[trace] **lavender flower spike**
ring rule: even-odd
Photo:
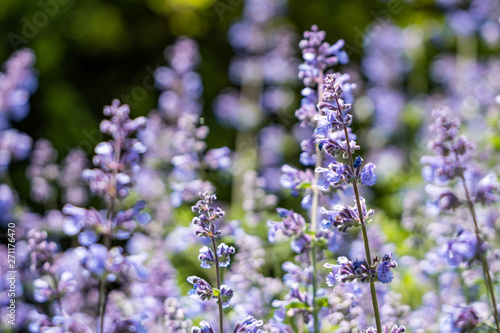
[[[355,142],[350,140],[350,135],[349,127],[353,119],[350,113],[351,104],[344,102],[344,89],[348,76],[337,74],[326,74],[322,88],[324,101],[319,101],[317,107],[321,112],[314,118],[317,122],[316,132],[316,142],[320,148],[327,147],[326,154],[335,157],[342,155],[348,162],[344,164],[337,161],[330,164],[328,170],[317,165],[316,173],[322,175],[319,182],[322,190],[327,190],[332,186],[338,186],[345,183],[353,185],[355,206],[335,207],[332,212],[323,207],[321,211],[327,218],[323,220],[322,227],[326,229],[333,225],[341,232],[346,232],[348,228],[360,226],[361,228],[366,259],[351,262],[346,257],[339,257],[337,265],[326,264],[332,271],[327,278],[327,284],[333,286],[335,281],[346,282],[356,281],[364,283],[370,283],[370,290],[377,330],[381,332],[382,328],[375,284],[377,280],[385,284],[392,280],[393,275],[390,269],[396,267],[396,263],[390,261],[391,255],[386,255],[380,264],[371,255],[366,225],[367,219],[374,211],[367,210],[364,200],[360,195],[358,187],[358,182],[368,186],[373,186],[376,182],[375,166],[372,162],[367,164],[362,168],[363,160],[360,156],[354,157],[354,151],[358,147]],[[334,135],[338,132],[342,132],[343,136]]]
[[[473,165],[471,160],[475,145],[463,135],[459,136],[460,120],[451,118],[451,110],[447,108],[439,108],[433,111],[435,122],[429,128],[434,134],[434,140],[429,142],[429,146],[434,152],[434,156],[422,156],[421,163],[429,165],[423,170],[424,178],[438,186],[445,187],[440,196],[440,206],[445,209],[454,208],[462,203],[458,200],[458,195],[452,191],[454,187],[451,181],[457,179],[461,185],[462,194],[465,198],[464,202],[468,209],[474,228],[475,242],[466,234],[460,234],[457,240],[448,243],[448,247],[445,251],[449,263],[456,266],[464,260],[469,265],[476,259],[481,264],[485,283],[492,308],[496,329],[500,332],[500,318],[497,305],[493,280],[490,273],[490,267],[484,247],[483,237],[480,230],[476,208],[477,203],[487,204],[497,201],[496,196],[492,193],[498,190],[498,184],[497,177],[493,174],[489,174],[476,184],[476,194],[472,190],[469,177]]]
[[[193,219],[193,223],[196,227],[195,234],[200,237],[211,239],[212,248],[205,246],[200,249],[198,258],[201,262],[201,267],[208,268],[215,266],[217,288],[213,288],[207,281],[195,276],[188,277],[188,281],[194,286],[189,292],[189,296],[196,299],[205,300],[216,299],[219,307],[219,319],[220,331],[223,332],[223,308],[226,308],[233,297],[234,293],[232,289],[226,285],[221,285],[220,268],[229,266],[230,262],[230,255],[235,253],[234,247],[221,243],[218,247],[216,239],[223,233],[216,226],[216,221],[222,218],[226,213],[218,207],[212,207],[217,196],[206,193],[200,193],[201,199],[192,207],[192,211],[199,215]],[[213,330],[206,322],[202,328],[193,328],[193,332],[210,332]]]

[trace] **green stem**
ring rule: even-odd
[[[364,220],[363,211],[362,207],[356,179],[353,179],[353,186],[358,213],[360,221],[364,245],[367,262],[370,268],[372,267],[372,260],[370,251],[369,242],[366,229],[366,224]],[[370,284],[370,289],[374,314],[375,319],[377,328],[377,332],[382,332],[382,327],[380,317],[378,302],[375,286],[373,280]],[[347,148],[348,157],[350,166],[353,171],[355,170],[354,166],[354,162],[351,150],[350,145],[349,133],[345,124],[343,127]],[[342,115],[342,111],[340,108],[340,104],[338,96],[335,97],[338,108],[338,112]]]
[[[217,287],[219,291],[218,300],[219,313],[219,317],[220,333],[224,333],[223,326],[223,316],[222,297],[220,292],[221,288],[221,281],[220,276],[219,261],[217,253],[217,245],[215,240],[215,236],[212,236],[212,242],[215,260],[216,275],[217,283]]]
[[[467,305],[468,304],[472,302],[472,301],[468,286],[467,286],[463,277],[463,269],[458,268],[456,271],[458,275],[462,289],[464,290],[464,293]]]

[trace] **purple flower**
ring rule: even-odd
[[[359,168],[361,165],[363,161],[362,157],[361,156],[357,156],[353,163],[353,167],[355,168]]]
[[[282,222],[267,221],[267,224],[269,228],[268,238],[271,243],[273,243],[275,239],[275,234],[279,229],[286,237],[299,237],[304,234],[306,228],[306,224],[304,219],[301,215],[290,210],[287,210],[282,208],[278,208],[277,211],[280,217],[283,218]]]
[[[191,333],[215,333],[211,326],[205,321],[201,321],[200,323],[200,327],[194,326],[192,329]]]
[[[458,267],[461,263],[470,264],[472,260],[482,252],[486,250],[484,243],[481,248],[478,248],[477,237],[471,232],[467,230],[459,230],[457,238],[451,239],[446,242],[441,249],[440,255],[446,260],[449,265],[453,267]]]
[[[389,269],[397,267],[397,263],[393,261],[391,263],[392,253],[390,254],[385,254],[381,262],[378,267],[378,281],[379,281],[385,284],[391,282],[393,278],[393,274],[391,270]]]
[[[348,147],[345,135],[345,131],[342,130],[338,131],[330,131],[325,137],[316,139],[319,149],[331,157],[336,158],[340,156],[345,156]],[[352,153],[353,151],[361,149],[354,140],[358,137],[353,133],[352,134],[352,129],[348,127],[347,129],[350,140],[349,145]]]
[[[233,246],[229,246],[223,243],[221,243],[217,248],[217,254],[220,268],[221,267],[228,267],[230,263],[230,255],[234,254],[235,253],[235,249]]]
[[[30,253],[31,271],[46,272],[53,268],[52,264],[57,248],[57,244],[53,242],[47,241],[48,235],[46,231],[40,231],[36,229],[30,229],[27,234]]]
[[[234,247],[230,247],[223,243],[221,243],[217,248],[217,255],[219,263],[219,267],[228,267],[230,263],[230,255],[235,253]],[[200,249],[198,258],[201,262],[201,267],[206,268],[211,268],[215,263],[215,258],[214,254],[212,250],[206,246],[205,246]]]
[[[87,210],[83,208],[78,207],[68,204],[63,207],[63,213],[68,217],[64,220],[63,229],[67,235],[72,236],[77,234],[83,229],[91,229],[95,227],[100,228],[104,228],[107,224],[105,218],[99,212],[92,208]]]
[[[398,324],[396,324],[389,330],[389,325],[385,325],[383,328],[383,332],[381,333],[404,333],[406,332],[406,328],[405,327]],[[373,327],[369,327],[362,333],[377,333],[377,329]]]
[[[420,163],[429,165],[429,169],[424,169],[425,175],[424,179],[429,182],[445,183],[463,174],[466,169],[472,153],[475,149],[475,145],[464,136],[458,137],[458,131],[460,124],[458,119],[449,120],[451,110],[447,108],[439,108],[433,111],[433,115],[435,118],[435,123],[428,127],[435,137],[433,141],[429,142],[429,147],[434,150],[436,156],[423,156]]]
[[[327,230],[333,225],[339,232],[345,233],[349,228],[361,226],[360,216],[357,207],[346,206],[336,205],[333,209],[333,211],[329,211],[322,207],[320,209],[320,213],[328,217],[321,222],[322,229]],[[364,198],[360,197],[360,201],[363,212],[363,221],[365,224],[369,222],[367,219],[374,214],[374,209],[367,210]]]
[[[209,247],[205,246],[199,250],[199,254],[198,258],[201,262],[201,267],[204,268],[208,269],[212,267],[215,263],[215,257],[213,252]]]
[[[35,300],[40,303],[44,303],[55,295],[55,292],[45,280],[40,279],[36,279],[33,284],[34,289],[34,293],[33,295]]]
[[[308,166],[312,166],[315,165],[316,161],[316,147],[312,141],[313,140],[303,140],[301,143],[301,148],[302,152],[299,159],[302,165]]]
[[[324,100],[319,102],[317,106],[323,115],[317,115],[314,119],[318,122],[315,132],[318,137],[321,138],[327,137],[330,133],[338,131],[349,126],[352,120],[352,115],[346,113],[351,109],[351,104],[345,103],[342,98],[343,86],[345,82],[349,79],[349,76],[337,74],[327,74],[324,79],[323,89],[324,91]]]
[[[91,329],[84,324],[78,319],[72,318],[68,315],[64,313],[61,315],[57,315],[52,318],[47,317],[46,315],[40,314],[35,311],[32,314],[32,319],[28,327],[28,330],[33,333],[39,332],[62,333],[68,332],[72,333],[85,332],[91,332]]]
[[[38,303],[43,303],[55,297],[61,297],[68,293],[75,291],[77,286],[77,283],[73,276],[72,272],[65,271],[59,276],[57,284],[57,290],[54,289],[49,283],[42,279],[36,279],[33,284],[34,290],[34,298]]]
[[[364,260],[357,260],[353,262],[349,261],[346,257],[339,257],[337,260],[337,265],[325,264],[324,267],[332,269],[332,271],[327,278],[327,284],[332,287],[335,281],[344,283],[349,282],[357,281],[363,283],[369,283],[375,281],[377,275],[376,271],[368,267],[368,263]]]
[[[25,118],[30,108],[28,101],[30,95],[37,89],[37,75],[36,71],[33,67],[36,58],[33,52],[28,49],[22,49],[12,54],[8,61],[4,64],[5,72],[0,74],[0,118],[5,118],[19,121]],[[4,129],[2,125],[0,125],[0,129]]]
[[[106,269],[106,262],[108,258],[108,250],[104,245],[100,244],[92,244],[89,248],[85,255],[82,259],[82,265],[88,270],[92,273],[99,276],[105,273]]]
[[[453,307],[445,305],[443,308],[443,320],[439,329],[444,332],[455,332],[460,333],[473,332],[478,325],[480,324],[480,320],[479,316],[473,307]]]
[[[222,302],[223,309],[224,308],[228,307],[230,302],[233,297],[234,293],[232,289],[229,286],[225,285],[221,285],[220,291],[220,295]],[[217,297],[217,301],[218,303],[218,299]]]
[[[12,160],[23,160],[28,157],[31,149],[32,143],[32,139],[27,134],[21,133],[15,129],[0,130],[0,174],[3,174],[8,168]],[[0,119],[1,122],[1,116]]]
[[[446,187],[445,188],[432,185],[428,184],[425,188],[428,193],[432,196],[437,198],[437,204],[440,209],[447,211],[454,210],[462,205],[463,203],[452,191],[450,188]]]
[[[130,138],[132,134],[146,126],[146,118],[140,117],[133,120],[129,118],[130,109],[128,105],[122,104],[116,99],[112,101],[112,105],[104,107],[104,114],[110,118],[109,120],[103,120],[100,126],[101,132],[111,135],[112,140],[107,142],[102,142],[97,145],[95,149],[96,154],[93,159],[93,164],[98,168],[91,170],[85,169],[82,176],[89,184],[92,191],[100,196],[108,196],[112,198],[118,197],[122,199],[129,195],[129,188],[133,185],[130,175],[140,170],[139,164],[141,160],[141,156],[146,152],[147,148],[143,143],[136,139]]]
[[[79,233],[78,236],[78,243],[84,246],[89,246],[97,242],[98,239],[96,233],[92,230],[86,230],[84,231]]]
[[[116,332],[127,332],[125,331],[140,333],[146,333],[149,331],[146,323],[147,323],[148,316],[145,314],[136,314],[132,316],[127,318],[118,318],[114,320],[114,326]]]
[[[311,31],[304,32],[304,39],[298,44],[302,50],[302,52],[304,63],[299,66],[299,77],[307,87],[317,84],[316,78],[318,78],[320,71],[323,71],[328,68],[339,63],[345,63],[349,60],[346,52],[341,50],[344,44],[344,40],[340,40],[335,44],[331,46],[328,43],[324,42],[326,35],[324,31],[319,31],[317,25],[312,26]]]
[[[281,169],[283,173],[280,180],[282,187],[287,188],[292,190],[292,195],[297,197],[302,186],[312,182],[314,178],[312,174],[309,170],[303,171],[296,169],[289,165],[284,165]]]
[[[464,308],[459,312],[458,313],[454,321],[454,326],[460,330],[460,332],[466,332],[472,330],[479,324],[480,320],[478,315],[472,306],[468,308]]]
[[[181,332],[188,333],[188,327],[192,325],[189,320],[185,318],[185,311],[178,300],[174,297],[170,297],[165,300],[164,304],[165,312],[165,327],[167,332]]]
[[[4,227],[11,221],[12,217],[12,210],[15,205],[15,198],[13,193],[11,189],[8,185],[4,184],[0,184],[0,226]]]
[[[350,178],[350,174],[348,170],[349,168],[345,164],[341,163],[335,161],[329,164],[327,168],[318,167],[315,171],[318,173],[322,174],[318,180],[318,186],[320,190],[325,191],[329,190],[331,186],[338,186],[347,181],[348,178]]]
[[[195,299],[199,299],[203,301],[212,299],[213,294],[213,290],[209,283],[203,279],[200,278],[196,276],[191,276],[186,279],[189,283],[193,284],[193,288],[188,292],[189,297]]]
[[[406,328],[403,326],[399,324],[395,324],[390,331],[390,333],[404,333],[406,332]],[[388,332],[388,328],[387,326],[387,330]]]
[[[207,152],[205,156],[205,162],[211,169],[218,170],[228,170],[231,165],[230,149],[227,147],[222,147],[217,149],[212,149]]]
[[[245,318],[237,323],[233,329],[233,333],[260,333],[261,331],[262,330],[256,328],[260,326],[264,323],[260,320],[255,319],[253,316],[250,315]]]
[[[200,237],[210,237],[217,236],[221,235],[221,231],[216,229],[215,221],[222,218],[226,214],[221,208],[217,207],[215,208],[211,206],[216,199],[216,195],[210,195],[207,193],[201,193],[200,195],[202,199],[197,202],[192,208],[192,212],[196,212],[200,215],[198,217],[194,217],[192,223],[198,227],[195,231],[195,234]]]
[[[498,197],[494,194],[499,191],[499,185],[496,174],[490,173],[483,178],[479,183],[477,187],[475,201],[481,203],[485,205],[489,205],[497,201],[498,201]]]
[[[374,170],[375,170],[376,166],[372,163],[370,162],[364,166],[361,172],[361,180],[363,184],[368,186],[372,186],[376,183],[377,179],[377,177]]]
[[[294,238],[291,243],[291,249],[295,252],[299,254],[304,253],[309,249],[311,242],[312,239],[310,235],[305,234],[301,234],[300,236]]]

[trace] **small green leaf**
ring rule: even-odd
[[[287,305],[287,309],[298,308],[303,309],[307,309],[308,307],[307,305],[300,301],[296,299],[294,299]]]
[[[220,290],[216,288],[213,288],[213,295],[214,297],[218,297],[220,294]]]
[[[328,241],[323,237],[321,237],[317,239],[317,244],[322,248],[323,248],[327,247],[328,243]]]
[[[328,297],[326,296],[316,297],[316,305],[319,307],[327,307],[329,306]]]
[[[315,236],[317,232],[318,231],[312,230],[307,230],[306,232],[308,235]]]
[[[309,182],[303,182],[299,184],[298,184],[296,188],[299,189],[306,189],[311,187],[311,183]]]

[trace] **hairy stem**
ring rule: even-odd
[[[353,179],[353,188],[361,226],[363,240],[364,244],[365,254],[367,258],[367,262],[370,268],[372,265],[372,260],[367,233],[366,226],[366,221],[364,221],[363,211],[356,179]],[[370,282],[370,289],[374,314],[375,319],[377,328],[377,332],[382,332],[382,328],[379,309],[377,296],[374,282]],[[351,150],[350,144],[349,133],[346,125],[344,125],[343,128],[346,142],[347,146],[347,150],[350,168],[354,171],[354,161]],[[338,96],[335,97],[339,113],[342,114],[342,110],[341,110]]]
[[[217,253],[217,245],[215,240],[215,236],[212,236],[212,242],[215,260],[216,275],[217,283],[217,287],[220,292],[221,289],[221,281],[220,276],[219,259]],[[219,293],[218,297],[219,317],[220,333],[224,333],[223,326],[223,314],[222,297],[220,293]]]
[[[113,215],[115,208],[117,192],[117,187],[116,180],[118,169],[113,169],[110,182],[112,187],[111,192],[110,201],[107,212],[106,217],[106,222],[109,222],[109,229],[104,232],[103,239],[103,243],[105,247],[109,250],[111,243],[111,232],[112,226],[111,219]],[[107,282],[104,274],[99,281],[99,289],[98,312],[98,319],[100,316],[100,332],[104,333],[104,321],[106,309],[107,301]],[[119,142],[115,140],[114,153],[113,159],[116,165],[118,165],[120,160],[121,150],[121,146]]]
[[[314,325],[314,332],[319,333],[319,325],[318,310],[316,305],[317,285],[317,279],[318,275],[317,268],[317,260],[316,255],[317,249],[316,238],[314,237],[312,242],[311,257],[311,262],[313,270],[312,275],[312,290],[313,288],[312,306]],[[319,203],[319,190],[317,185],[319,178],[319,174],[315,172],[315,182],[312,188],[313,194],[311,210],[310,230],[314,232],[317,230],[317,215]],[[319,75],[318,90],[318,103],[322,102],[323,100],[322,84],[323,80],[323,74],[321,71]],[[315,168],[321,167],[322,159],[321,152],[316,144],[316,159]],[[319,108],[317,113],[321,114],[322,112]]]

